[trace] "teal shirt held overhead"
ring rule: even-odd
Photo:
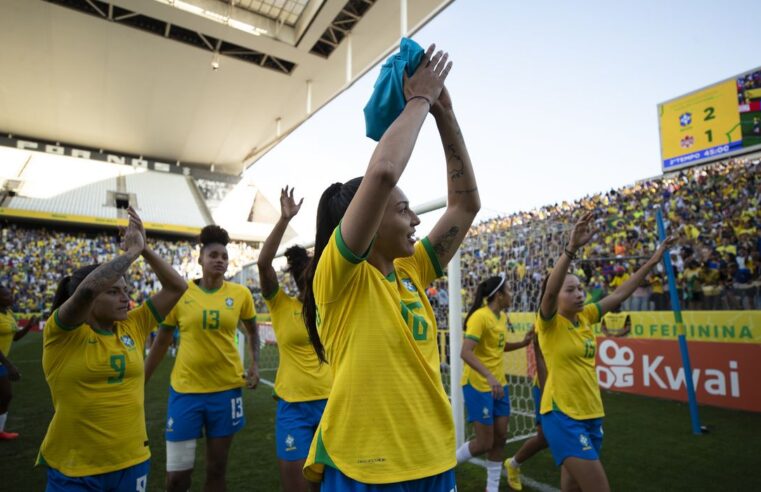
[[[366,135],[374,140],[379,141],[384,133],[404,109],[406,102],[403,91],[403,77],[405,69],[408,77],[412,76],[419,65],[425,51],[416,42],[408,38],[402,38],[400,45],[400,51],[389,58],[381,68],[380,74],[374,86],[373,92],[364,109],[366,125]]]

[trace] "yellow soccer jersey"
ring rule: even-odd
[[[279,288],[274,294],[265,299],[270,313],[279,353],[279,364],[276,376],[274,390],[277,397],[289,402],[300,402],[327,399],[332,385],[332,377],[328,364],[321,364],[310,342],[305,324],[302,317],[302,303],[296,298],[288,295]]]
[[[8,356],[13,340],[14,335],[18,330],[17,324],[13,314],[10,310],[4,313],[0,312],[0,351],[6,356]]]
[[[437,328],[435,315],[425,292],[427,286],[443,275],[438,259],[427,237],[416,243],[413,255],[409,257],[396,259],[394,276],[398,284],[405,288],[400,289],[402,312],[402,316],[411,328],[414,340],[433,370],[440,374],[441,361],[439,352]]]
[[[221,287],[214,291],[205,291],[194,281],[188,283],[188,288],[162,324],[162,329],[170,329],[179,328],[181,342],[171,377],[171,385],[174,390],[181,393],[207,393],[223,391],[240,387],[245,384],[245,375],[236,344],[236,332],[240,320],[252,320],[256,316],[252,296],[245,286],[225,281]]]
[[[507,334],[507,316],[503,311],[498,318],[486,304],[473,313],[468,320],[464,337],[477,342],[474,353],[486,368],[503,386],[507,384],[504,365],[504,350]],[[478,391],[483,392],[492,390],[485,377],[465,362],[461,381],[461,385],[470,384]]]
[[[569,416],[578,420],[602,417],[604,414],[595,367],[596,342],[592,326],[599,321],[601,311],[598,303],[586,305],[582,312],[578,314],[578,322],[576,326],[568,319],[557,313],[548,321],[540,315],[536,317],[536,326],[540,344],[547,368],[548,374],[542,394],[541,410],[542,414],[558,409]]]
[[[429,248],[424,245],[416,245],[414,258],[406,260],[404,267],[386,277],[362,257],[356,256],[343,242],[339,225],[321,256],[313,282],[320,334],[334,378],[330,397],[306,461],[305,474],[312,481],[320,480],[325,465],[334,467],[352,479],[365,483],[392,483],[432,476],[454,468],[456,464],[454,428],[451,407],[442,384],[438,368],[434,369],[426,353],[430,339],[435,344],[436,319],[425,317],[429,310],[414,310],[404,303],[412,289],[402,280],[407,277],[419,293],[427,272],[418,270]],[[420,294],[420,304],[426,305],[424,295]]]
[[[43,336],[43,368],[51,393],[54,409],[54,414],[41,447],[38,462],[49,466],[68,476],[78,477],[106,473],[126,468],[147,460],[150,456],[145,422],[144,401],[144,369],[143,346],[147,336],[160,319],[150,301],[130,311],[127,320],[117,322],[113,332],[97,330],[84,323],[77,327],[64,325],[58,320],[57,311],[46,321]]]

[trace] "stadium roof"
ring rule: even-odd
[[[0,91],[0,132],[181,163],[209,166],[215,171],[238,175],[313,114],[396,48],[401,32],[413,33],[453,0],[41,0],[3,0],[0,11],[0,64],[3,68],[3,81]]]

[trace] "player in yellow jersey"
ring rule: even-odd
[[[451,67],[447,55],[430,47],[413,75],[404,82],[405,108],[384,134],[374,152],[364,177],[331,185],[321,196],[317,214],[315,251],[307,279],[304,314],[310,338],[319,357],[329,363],[333,376],[332,391],[305,464],[305,474],[311,481],[322,481],[322,491],[424,490],[449,492],[454,489],[455,439],[451,407],[441,381],[435,317],[424,291],[441,272],[464,238],[481,204],[470,159],[456,120],[449,95],[442,85]],[[414,229],[420,222],[402,191],[396,185],[408,162],[420,130],[429,112],[434,116],[445,151],[448,198],[447,209],[427,237],[417,242]]]
[[[226,466],[230,447],[234,436],[245,424],[241,386],[255,388],[258,383],[258,336],[252,295],[246,287],[224,280],[229,260],[226,246],[229,242],[228,232],[215,224],[203,228],[200,235],[201,250],[198,262],[202,268],[202,278],[189,282],[188,290],[163,323],[146,362],[146,380],[151,376],[172,342],[174,332],[178,328],[181,341],[171,376],[170,392],[165,433],[167,448],[167,468],[166,487],[169,492],[189,490],[194,466],[197,438],[206,435],[206,473],[204,491],[225,490]],[[236,345],[236,334],[241,321],[246,328],[251,365],[245,374]]]
[[[332,383],[329,366],[320,362],[310,342],[302,314],[304,290],[305,271],[310,259],[305,249],[299,246],[292,246],[285,251],[289,272],[298,289],[298,296],[287,295],[279,284],[276,272],[272,265],[276,252],[291,219],[299,212],[303,199],[297,203],[293,196],[293,189],[286,187],[280,195],[281,215],[263,246],[257,261],[262,293],[270,312],[279,354],[279,366],[275,380],[274,395],[277,400],[277,411],[275,425],[275,436],[282,491],[307,492],[311,487],[301,472],[313,437],[325,407]]]
[[[144,373],[143,344],[154,326],[162,321],[187,288],[186,282],[146,244],[142,223],[134,210],[129,208],[130,220],[122,241],[125,253],[104,264],[82,267],[60,281],[53,301],[52,312],[44,327],[42,364],[54,406],[54,414],[40,450],[38,463],[48,465],[47,492],[67,491],[145,492],[150,457],[144,411]],[[141,255],[150,266],[162,284],[161,290],[137,308],[130,310],[125,275],[131,264]]]
[[[17,368],[8,358],[12,343],[24,337],[33,326],[37,324],[37,317],[30,319],[22,329],[18,329],[14,315],[11,309],[13,304],[13,294],[10,288],[2,286],[0,290],[0,440],[10,440],[18,438],[18,433],[4,431],[8,415],[8,410],[12,396],[11,381],[18,381],[21,376]]]
[[[605,313],[609,312],[626,300],[643,281],[650,270],[659,263],[665,251],[675,242],[671,237],[660,245],[652,257],[613,292],[596,303],[584,305],[585,294],[577,276],[568,273],[570,265],[576,254],[594,235],[592,224],[594,218],[591,212],[585,214],[574,227],[564,252],[557,261],[542,291],[540,309],[536,324],[540,344],[547,367],[548,375],[542,396],[541,409],[543,430],[557,465],[561,467],[561,490],[606,491],[610,490],[607,478],[599,457],[602,441],[602,418],[604,414],[595,367],[596,342],[592,327]]]
[[[513,343],[507,341],[508,321],[506,311],[510,306],[512,297],[504,273],[497,276],[492,276],[478,285],[473,303],[465,319],[465,331],[461,355],[465,365],[461,381],[468,420],[474,424],[475,438],[461,445],[456,454],[458,464],[468,461],[472,457],[486,453],[487,482],[486,492],[498,492],[510,414],[510,398],[504,363],[504,352],[521,349],[529,345],[534,335],[530,330],[521,342]]]

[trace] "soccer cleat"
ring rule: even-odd
[[[13,440],[18,438],[19,434],[18,433],[8,432],[0,432],[0,440]]]
[[[508,458],[504,463],[507,473],[507,479],[509,487],[514,490],[522,490],[522,484],[520,478],[520,467],[512,467],[511,462],[512,458]]]

